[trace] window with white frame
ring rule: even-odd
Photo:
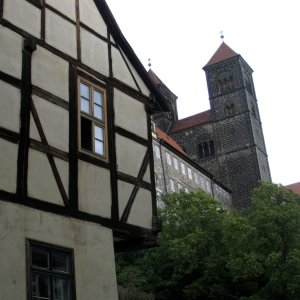
[[[185,192],[188,193],[189,191],[190,190],[186,187],[184,187]]]
[[[171,161],[171,156],[167,151],[166,154],[167,163],[170,165],[172,164]]]
[[[178,191],[183,190],[183,186],[179,183],[177,183],[177,187]]]
[[[28,271],[28,286],[30,295],[29,299],[36,300],[40,299],[47,300],[70,300],[75,299],[74,269],[73,262],[73,250],[46,244],[29,240],[27,242],[27,255],[28,261],[27,265]]]
[[[178,171],[179,168],[178,163],[178,162],[177,158],[173,157],[174,168]]]
[[[105,90],[99,86],[81,78],[79,80],[79,104],[80,109],[79,130],[79,135],[80,149],[86,152],[94,154],[102,158],[107,159],[106,125],[106,97]]]
[[[187,170],[188,168],[188,175],[189,179],[193,180],[192,179],[192,172],[191,168],[188,167]]]
[[[160,159],[160,151],[159,146],[155,145],[154,144],[154,149],[155,157],[159,159]]]
[[[186,169],[185,164],[181,162],[181,171],[184,176],[186,173]]]
[[[175,192],[175,183],[173,179],[170,179],[170,187],[172,192]]]

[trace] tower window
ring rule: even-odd
[[[231,76],[227,78],[225,78],[218,80],[219,93],[225,93],[230,91],[231,89],[232,91],[233,85],[233,77]]]
[[[227,104],[225,108],[226,114],[228,116],[234,115],[235,113],[235,107],[233,103],[229,103],[231,104]]]
[[[199,154],[200,158],[205,158],[203,157],[211,156],[215,154],[214,144],[213,140],[211,140],[207,142],[200,143],[198,147],[199,147]]]

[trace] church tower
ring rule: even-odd
[[[215,157],[214,161],[218,163],[218,172],[217,177],[231,188],[233,192],[233,205],[239,209],[244,209],[248,207],[252,189],[261,181],[270,181],[271,178],[261,122],[254,86],[252,75],[253,71],[244,59],[223,42],[204,68],[206,75],[211,111],[215,150]]]
[[[211,109],[178,121],[174,122],[171,129],[171,134],[178,144],[182,146],[191,159],[215,176],[216,179],[224,184],[232,190],[232,199],[233,207],[239,210],[247,209],[250,203],[250,199],[253,188],[261,181],[270,181],[271,178],[259,111],[257,103],[252,75],[253,71],[244,59],[223,42],[204,68],[206,74],[210,105]]]

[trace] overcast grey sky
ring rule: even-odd
[[[300,74],[300,54],[299,31],[300,27],[299,4],[298,0],[225,0],[188,0],[184,2],[179,0],[106,0],[110,7],[123,33],[146,68],[151,57],[152,69],[160,78],[178,97],[179,118],[183,118],[208,109],[209,105],[205,75],[202,69],[220,45],[221,41],[219,32],[223,30],[225,37],[225,42],[236,52],[242,55],[254,71],[253,76],[262,122],[273,182],[285,184],[284,185],[300,181],[300,141],[298,134],[300,127]]]

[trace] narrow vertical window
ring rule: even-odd
[[[188,170],[188,175],[189,179],[193,180],[192,179],[192,171],[189,167]]]
[[[170,187],[172,192],[175,192],[175,185],[174,180],[170,179]]]
[[[170,165],[172,164],[171,161],[171,156],[167,151],[166,154],[167,163]]]
[[[105,91],[98,86],[80,78],[79,83],[80,107],[80,137],[80,150],[87,151],[98,156],[102,158],[107,158],[106,143],[106,125],[105,102]]]
[[[186,168],[184,163],[181,163],[181,171],[184,176],[186,173]]]
[[[174,167],[177,171],[179,170],[178,161],[175,157],[173,157]]]

